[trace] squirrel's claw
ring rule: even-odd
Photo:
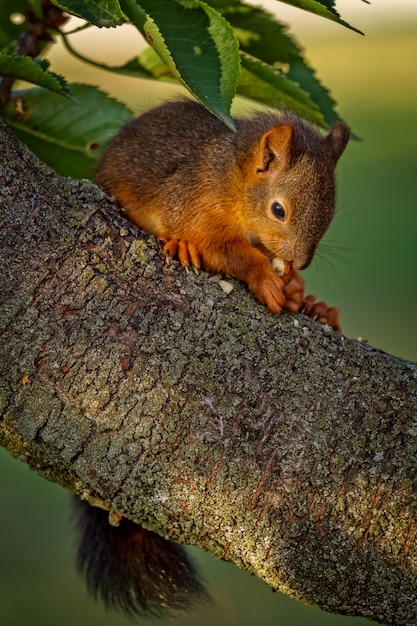
[[[188,272],[190,267],[191,266],[197,275],[201,266],[200,256],[196,247],[191,243],[181,239],[172,239],[162,236],[158,236],[156,239],[165,257],[167,263],[176,256],[184,269]]]
[[[283,289],[287,299],[283,307],[293,312],[300,312],[320,323],[328,325],[338,332],[341,332],[340,317],[340,310],[336,307],[329,307],[325,302],[317,302],[316,296],[312,295],[304,297],[304,280],[298,272],[293,270],[290,278]]]
[[[165,257],[166,264],[169,265],[170,260],[176,255],[177,251],[177,240],[173,239],[169,240],[163,236],[156,236],[156,240],[159,246]]]
[[[187,242],[189,243],[186,243],[187,247],[188,255],[190,263],[194,271],[197,275],[199,274],[199,270],[201,267],[201,262],[200,255],[195,245],[191,243]]]
[[[336,307],[329,307],[325,302],[316,302],[316,296],[312,295],[308,295],[304,300],[300,308],[300,312],[320,323],[328,325],[338,332],[341,332],[340,317],[340,310]]]

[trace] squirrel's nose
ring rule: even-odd
[[[306,268],[310,265],[316,249],[316,244],[314,244],[307,248],[303,247],[304,248],[300,250],[296,248],[296,252],[294,256],[293,265],[294,269],[298,270],[302,270]]]
[[[306,262],[302,263],[301,263],[297,261],[293,263],[293,265],[294,269],[298,270],[302,270],[307,268],[309,265],[311,261],[311,259]]]

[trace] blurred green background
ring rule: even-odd
[[[376,2],[371,6],[352,0],[341,8],[344,18],[366,32],[366,38],[292,9],[283,16],[306,49],[308,58],[339,103],[339,111],[363,141],[351,143],[339,166],[339,207],[337,215],[325,239],[328,245],[334,246],[334,255],[324,250],[305,274],[308,290],[341,308],[343,330],[348,337],[367,339],[373,346],[404,358],[417,361],[416,311],[417,307],[417,12],[415,2],[396,3],[390,12],[388,0]],[[64,490],[41,479],[0,449],[0,625],[5,626],[73,626],[81,624],[92,626],[122,626],[133,623],[117,615],[109,615],[88,597],[73,568],[73,538],[68,495]],[[158,625],[185,626],[275,626],[364,626],[369,620],[331,615],[272,592],[266,585],[231,565],[219,562],[197,550],[192,550],[212,591],[214,604],[171,621],[151,622]],[[50,56],[53,70],[66,74],[69,79],[101,84],[106,90],[140,111],[173,95],[177,90],[112,76],[76,63],[57,46]],[[130,58],[136,35],[132,33],[131,39],[115,31],[103,32],[92,42],[89,35],[79,38],[83,51],[98,56],[103,45],[122,59]],[[273,3],[277,10],[282,10],[281,3]]]

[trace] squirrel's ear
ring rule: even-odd
[[[329,142],[331,152],[335,159],[336,163],[345,149],[348,142],[350,136],[350,132],[348,127],[342,122],[338,121],[334,125],[325,139]]]
[[[280,125],[265,133],[262,137],[257,147],[256,155],[256,173],[265,173],[273,169],[285,170],[289,165],[291,156],[291,149],[293,137],[293,129],[287,125]]]

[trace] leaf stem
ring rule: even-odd
[[[137,78],[142,78],[158,80],[158,78],[145,68],[140,69],[140,62],[137,63],[137,71],[126,69],[126,65],[120,66],[111,66],[104,63],[101,63],[83,55],[76,50],[69,42],[67,37],[68,33],[63,33],[61,32],[63,43],[68,52],[79,60],[102,70]]]
[[[79,60],[86,63],[98,68],[107,70],[112,71],[113,68],[111,66],[107,66],[83,55],[76,51],[74,47],[70,44],[68,40],[67,35],[73,33],[65,33],[61,32],[62,39],[64,46],[67,50],[72,55]]]
[[[64,31],[60,31],[61,34],[65,35],[69,35],[76,34],[76,33],[81,32],[93,26],[94,25],[86,21],[86,23],[71,30],[63,32]]]

